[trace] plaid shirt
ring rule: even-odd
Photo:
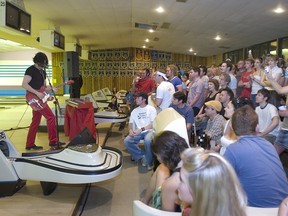
[[[223,126],[225,121],[226,121],[222,115],[218,114],[211,120],[211,119],[208,120],[207,127],[205,131],[211,135],[211,140],[215,140],[217,142],[215,143],[220,143],[220,140],[223,134]]]

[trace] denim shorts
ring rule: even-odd
[[[278,134],[277,139],[276,137],[275,144],[276,144],[286,149],[288,149],[288,130],[283,130],[281,129]]]

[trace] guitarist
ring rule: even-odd
[[[42,52],[38,52],[33,59],[34,65],[30,66],[26,71],[22,82],[22,86],[27,92],[25,93],[30,93],[35,94],[36,98],[40,100],[44,98],[45,94],[39,90],[43,89],[43,90],[47,91],[51,91],[51,87],[46,85],[46,73],[45,68],[48,67],[48,59],[46,55]],[[26,150],[40,150],[44,147],[35,145],[36,133],[41,120],[42,114],[46,118],[47,124],[49,144],[51,148],[55,149],[64,144],[64,143],[59,142],[57,135],[55,117],[52,111],[48,105],[44,104],[42,108],[36,110],[32,109],[32,116],[33,114],[32,121],[28,133],[26,143]],[[56,92],[58,89],[57,88],[53,89]]]

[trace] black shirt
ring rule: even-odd
[[[39,90],[44,84],[44,82],[46,78],[46,72],[44,70],[40,70],[38,69],[33,65],[32,65],[25,71],[25,75],[29,75],[32,79],[31,80],[28,84],[34,89]]]

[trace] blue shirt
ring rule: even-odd
[[[175,105],[171,104],[170,107],[171,107],[175,110],[182,116],[185,118],[186,124],[189,123],[193,124],[194,122],[194,114],[193,110],[190,106],[185,103],[183,108],[179,108]]]
[[[182,86],[182,80],[178,77],[176,76],[174,77],[170,80],[168,81],[171,82],[173,85],[176,93],[177,90],[178,91],[177,85],[178,86]]]
[[[224,156],[232,165],[248,198],[248,206],[267,208],[270,207],[278,207],[283,199],[288,195],[288,184],[286,175],[283,168],[282,164],[276,151],[272,144],[263,138],[255,136],[242,136],[238,141],[228,146]]]

